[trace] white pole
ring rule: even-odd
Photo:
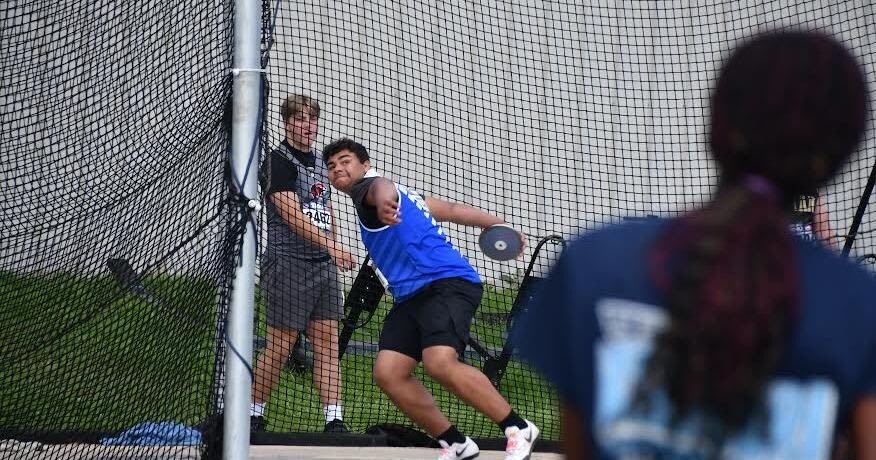
[[[256,240],[258,233],[255,216],[258,209],[257,171],[260,146],[259,128],[262,72],[260,68],[261,0],[235,0],[233,94],[231,165],[234,184],[243,185],[240,191],[249,201],[245,214],[246,221],[240,256],[240,262],[235,271],[229,310],[225,359],[226,365],[223,456],[227,460],[247,460],[249,456],[250,433],[249,414],[252,378],[251,370],[254,302],[254,276]]]

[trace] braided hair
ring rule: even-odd
[[[716,197],[701,210],[685,215],[660,237],[650,256],[650,271],[665,293],[670,323],[657,339],[642,386],[664,388],[676,409],[676,420],[696,407],[717,418],[727,431],[739,429],[762,409],[764,384],[772,377],[794,324],[799,304],[799,276],[785,211],[793,198],[826,182],[855,149],[865,129],[867,92],[862,73],[852,56],[835,40],[812,31],[763,34],[737,49],[724,65],[712,97],[711,146],[722,173]]]

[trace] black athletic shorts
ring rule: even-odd
[[[482,285],[458,278],[436,280],[404,302],[395,304],[385,319],[379,342],[379,349],[396,351],[421,361],[423,349],[438,345],[445,345],[454,348],[461,357],[469,340],[469,331],[473,315],[480,303],[483,291]]]

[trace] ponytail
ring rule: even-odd
[[[757,188],[764,180],[758,179],[722,191],[710,205],[677,221],[675,227],[666,232],[651,255],[651,273],[668,295],[669,327],[658,336],[646,375],[646,385],[658,385],[665,388],[680,417],[695,406],[715,415],[729,429],[740,428],[762,404],[764,386],[773,373],[781,354],[798,307],[798,276],[791,237],[781,205],[776,195]]]
[[[642,387],[663,387],[677,410],[677,419],[696,407],[718,417],[726,428],[740,428],[763,403],[764,386],[774,373],[798,311],[799,274],[784,208],[798,194],[818,187],[834,174],[857,146],[865,129],[867,114],[867,89],[860,66],[842,45],[823,34],[811,32],[783,32],[760,36],[737,49],[724,65],[712,96],[710,144],[721,170],[722,188],[709,205],[680,219],[657,242],[651,254],[651,272],[658,286],[665,291],[670,323],[657,339]]]

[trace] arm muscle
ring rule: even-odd
[[[462,225],[476,227],[485,228],[492,225],[504,223],[502,219],[466,204],[456,203],[441,200],[430,196],[425,199],[426,203],[433,217],[440,222],[451,222]]]

